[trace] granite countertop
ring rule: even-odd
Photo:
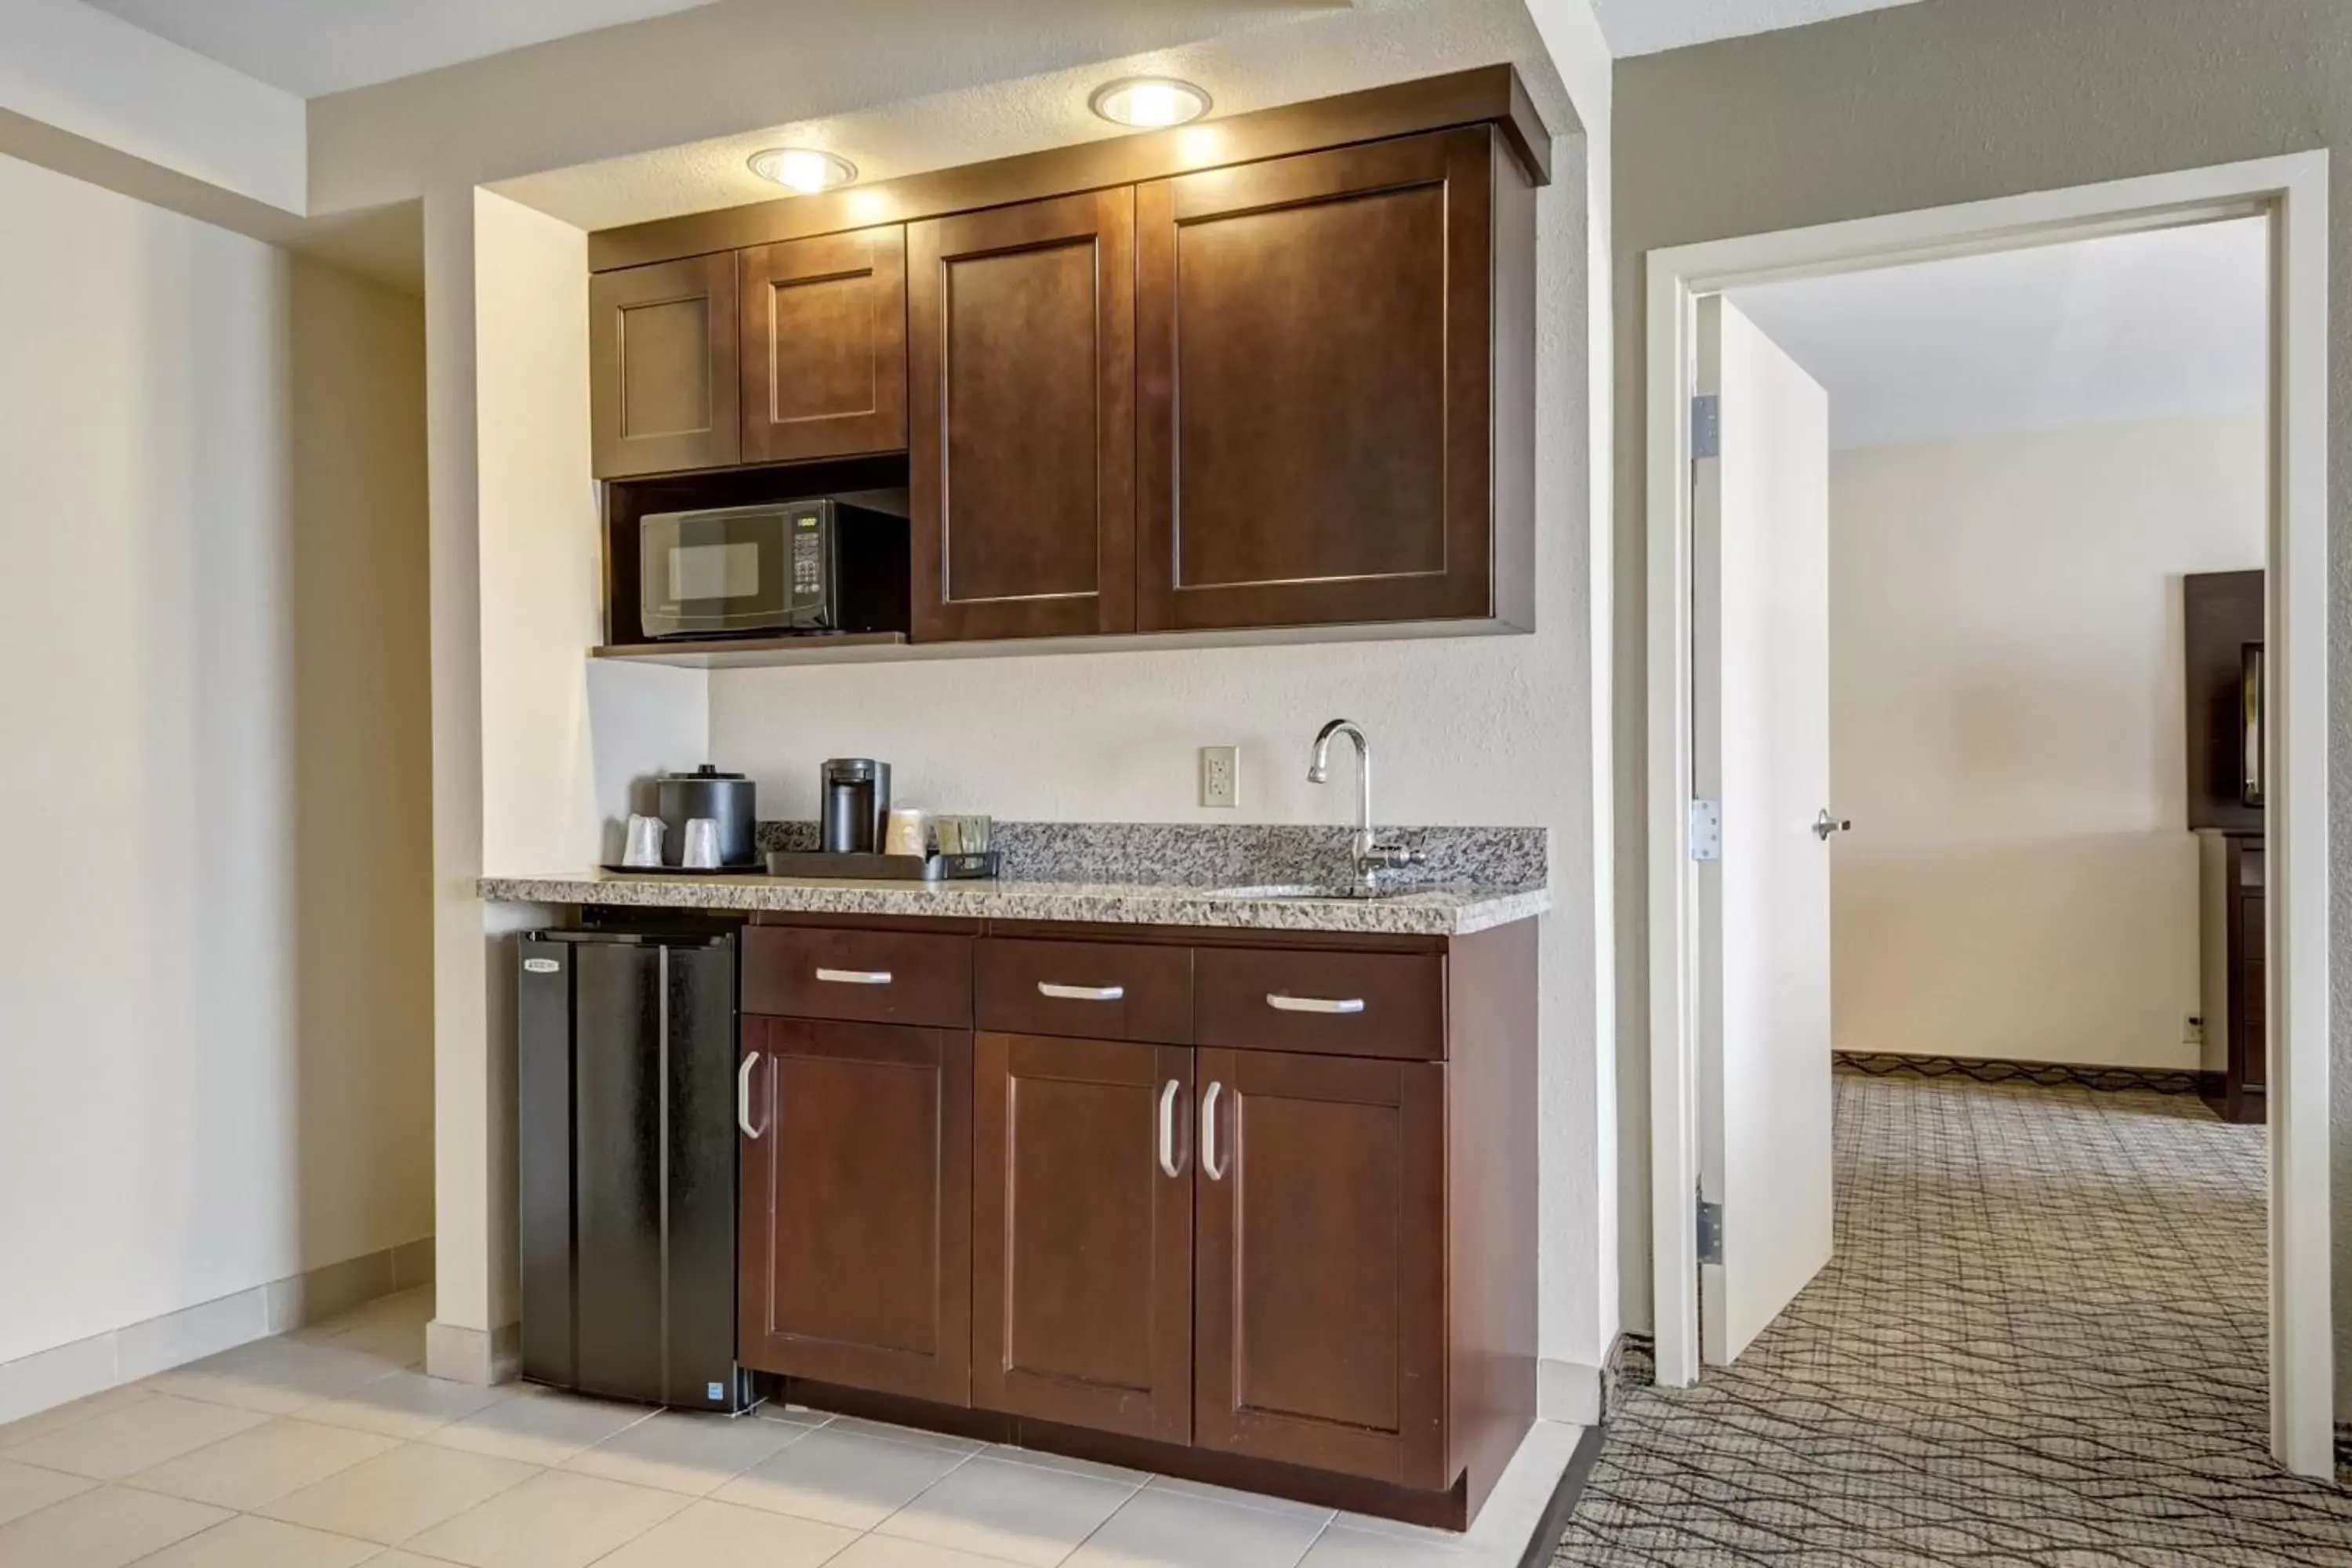
[[[646,876],[600,870],[571,875],[484,878],[478,885],[480,897],[506,901],[717,910],[1015,920],[1410,935],[1465,936],[1538,915],[1550,908],[1550,891],[1543,885],[1493,886],[1465,883],[1426,887],[1368,900],[1329,896],[1238,897],[1230,889],[1164,883],[1023,880],[977,880],[942,883],[851,881],[735,875],[698,879],[678,875]]]

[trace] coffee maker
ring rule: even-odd
[[[880,853],[885,841],[885,826],[891,797],[889,764],[870,758],[828,759],[821,767],[820,797],[821,802],[820,848],[826,853]]]

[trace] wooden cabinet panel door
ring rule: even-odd
[[[973,1403],[1020,1415],[1182,1444],[1192,1427],[1193,1192],[1188,1144],[1192,1053],[1185,1047],[986,1033],[978,1039]]]
[[[749,1124],[741,1147],[739,1359],[761,1370],[957,1405],[970,1405],[971,1036],[908,1026],[749,1017],[744,1028],[751,1066]]]
[[[1121,632],[1133,629],[1134,362],[1133,191],[1124,187],[917,223],[908,228],[913,635],[919,641]]]
[[[720,254],[592,275],[590,281],[592,463],[597,478],[611,478],[729,466],[739,461],[740,447],[737,347],[737,279],[734,255]]]
[[[1468,128],[1187,174],[1138,187],[1139,525],[1136,619],[1143,631],[1487,616],[1492,601],[1493,160],[1486,129]]]
[[[889,226],[864,231],[811,237],[740,251],[742,461],[754,464],[903,449],[907,440],[905,232],[901,226]]]
[[[1243,1050],[1202,1049],[1196,1054],[1202,1110],[1197,1142],[1195,1446],[1435,1490],[1451,1484],[1446,1467],[1444,1071],[1441,1065]]]

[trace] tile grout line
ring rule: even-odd
[[[1076,1555],[1133,1501],[1149,1485],[1150,1474],[1146,1473],[1144,1480],[1135,1483],[1123,1499],[1095,1526],[1055,1560],[1055,1568],[1066,1563]],[[1068,1474],[1079,1474],[1079,1472],[1057,1472]]]

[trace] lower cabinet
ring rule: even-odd
[[[865,1411],[923,1425],[925,1403],[946,1428],[1460,1529],[1477,1510],[1534,1417],[1535,955],[1532,921],[1429,947],[1151,942],[1081,931],[1060,942],[896,924],[866,928],[756,927],[743,947],[748,1016],[738,1086],[741,1125],[740,1362],[813,1384],[816,1402],[879,1394]],[[760,1010],[855,1008],[868,1017],[809,1020]],[[859,987],[800,986],[802,973],[859,975]]]
[[[962,1406],[971,1404],[971,1036],[958,1030],[747,1016],[739,1102],[741,1118],[739,1357],[746,1364],[791,1375]]]
[[[1443,1067],[1258,1051],[1199,1051],[1148,1045],[983,1034],[978,1041],[973,1398],[982,1407],[1430,1489],[1445,1486]]]
[[[1197,1053],[1202,1092],[1195,1271],[1195,1445],[1423,1489],[1447,1486],[1444,1067],[1435,1064],[1206,1048]]]
[[[979,1037],[973,1227],[975,1259],[973,1398],[978,1405],[1044,1420],[1182,1444],[1191,1438],[1192,1381],[1193,1174],[1189,1147],[1193,1052],[1185,1047],[991,1034]]]

